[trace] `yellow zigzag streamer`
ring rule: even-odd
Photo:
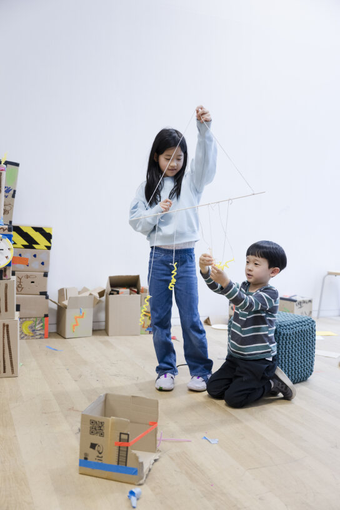
[[[143,326],[144,323],[143,316],[147,315],[147,311],[148,303],[151,297],[149,294],[145,299],[145,303],[144,304],[141,311],[140,321],[140,325]]]
[[[225,267],[229,268],[228,264],[233,261],[234,261],[234,258],[226,262],[222,265],[222,264],[221,260],[218,264],[215,264],[215,266],[222,270],[224,270]]]
[[[176,281],[175,277],[177,273],[177,262],[173,264],[174,266],[174,270],[172,272],[172,279],[169,285],[169,290],[173,290],[173,289],[175,285]]]

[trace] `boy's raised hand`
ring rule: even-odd
[[[196,117],[201,123],[206,122],[210,122],[212,119],[210,112],[205,108],[201,105],[198,105],[196,109]]]
[[[221,286],[225,288],[228,284],[230,280],[225,272],[217,267],[216,265],[213,265],[211,269],[210,277],[217,283],[221,285]]]
[[[209,271],[209,266],[212,266],[214,262],[214,260],[212,256],[209,254],[205,253],[200,256],[199,263],[200,270],[202,273],[203,274],[207,274]]]

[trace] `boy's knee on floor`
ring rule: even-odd
[[[245,406],[244,402],[240,401],[240,400],[236,395],[229,393],[231,392],[226,391],[224,395],[224,399],[226,403],[229,407],[236,408],[241,408]]]
[[[221,391],[217,389],[213,383],[211,384],[210,380],[208,380],[207,385],[207,392],[212,398],[219,399],[223,399],[223,391],[221,394]]]

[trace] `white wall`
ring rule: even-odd
[[[201,103],[209,107],[213,115],[213,132],[255,191],[267,191],[264,195],[234,202],[231,207],[228,231],[236,261],[230,268],[230,276],[237,281],[243,278],[244,255],[248,244],[260,239],[270,239],[282,244],[288,254],[289,266],[275,281],[281,293],[300,294],[313,297],[316,311],[323,274],[329,269],[340,268],[338,199],[339,195],[340,75],[339,59],[340,41],[340,3],[336,0],[212,0],[208,2],[193,0],[125,0],[121,2],[110,0],[2,0],[0,4],[1,96],[0,157],[7,151],[9,159],[21,163],[13,223],[53,227],[53,244],[49,282],[49,294],[54,299],[60,286],[105,286],[108,274],[139,274],[145,285],[148,254],[147,241],[128,226],[129,205],[139,183],[144,179],[148,154],[154,137],[162,127],[171,126],[184,130],[196,105]],[[204,203],[248,193],[249,189],[220,148],[216,180],[205,190]],[[200,214],[205,238],[197,246],[197,256],[212,243],[216,258],[222,257],[224,234],[216,207],[210,209],[211,230],[208,208],[202,208]],[[224,313],[226,301],[208,291],[200,280],[200,309],[202,316]],[[340,279],[329,278],[324,294],[323,313],[329,315],[339,314]],[[196,129],[192,121],[186,136],[192,158],[195,149]],[[103,326],[104,312],[102,304],[96,311],[97,327]],[[221,215],[225,220],[226,206],[221,206]],[[55,312],[51,309],[51,322],[55,324]]]

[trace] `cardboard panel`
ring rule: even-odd
[[[15,278],[13,275],[10,280],[0,280],[0,320],[9,319],[14,319],[15,317],[16,307]]]
[[[106,295],[106,316],[105,327],[106,331],[109,336],[135,336],[140,334],[140,295]]]
[[[20,318],[30,318],[43,317],[49,314],[49,299],[48,295],[34,296],[36,295],[17,295],[17,302],[20,306],[20,310],[19,314]]]
[[[48,338],[48,334],[49,318],[47,315],[46,317],[30,318],[20,318],[19,323],[19,328],[20,340],[28,340],[37,339]]]
[[[11,162],[6,160],[6,179],[5,188],[4,201],[3,216],[4,224],[8,224],[13,221],[13,216],[15,199],[17,186],[17,182],[19,169],[19,163]]]
[[[93,320],[93,308],[91,304],[90,307],[79,308],[64,308],[58,305],[57,314],[57,330],[58,334],[65,338],[79,338],[92,336]],[[84,299],[90,299],[93,304],[93,297],[88,297]],[[79,297],[77,298],[70,298],[73,299],[80,299]]]
[[[0,320],[0,343],[1,341],[0,350],[0,378],[9,377],[17,377],[19,369],[19,319],[17,313],[15,318],[10,320]]]
[[[50,250],[52,245],[52,228],[48,227],[43,227],[21,226],[13,225],[13,244],[14,248],[25,249],[46,250]]]
[[[25,271],[21,272],[15,272],[16,280],[16,289],[17,295],[38,295],[47,293],[48,273],[32,272]]]
[[[105,297],[106,299],[105,308],[106,312],[105,317],[105,327],[106,331],[109,336],[134,336],[140,334],[140,320],[141,308],[140,285],[140,279],[139,275],[123,275],[119,276],[109,276],[107,284]],[[132,294],[128,295],[124,294],[111,294],[113,288],[130,288],[137,289],[137,294]]]
[[[12,270],[16,272],[28,271],[33,272],[49,272],[50,266],[50,251],[48,250],[22,249],[20,248],[14,248],[14,256],[19,257],[23,259],[28,259],[28,264],[24,263],[25,264],[12,264]]]

